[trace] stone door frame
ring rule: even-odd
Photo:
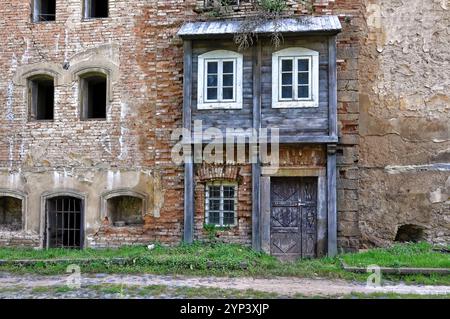
[[[328,234],[329,230],[327,224],[328,220],[327,199],[327,183],[326,168],[281,168],[275,173],[271,172],[271,168],[267,169],[263,167],[260,183],[260,198],[261,220],[260,226],[261,242],[261,249],[270,255],[270,244],[271,232],[270,228],[271,214],[271,179],[275,177],[317,177],[317,192],[317,257],[321,257],[326,255],[328,250]]]

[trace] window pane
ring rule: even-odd
[[[298,61],[298,71],[309,71],[309,60],[301,59],[299,60]]]
[[[225,61],[227,62],[223,62],[223,73],[234,73],[234,62],[230,61]]]
[[[224,212],[223,217],[223,224],[226,225],[234,225],[234,212]]]
[[[208,69],[207,73],[210,74],[217,74],[218,72],[218,62],[208,62],[207,65],[208,65],[207,69]]]
[[[224,205],[223,209],[229,211],[233,211],[234,209],[234,200],[224,200]]]
[[[233,98],[233,88],[224,88],[223,91],[223,99],[226,100],[232,100]]]
[[[292,85],[292,73],[282,73],[282,85]]]
[[[304,84],[302,85],[308,85],[309,83],[309,73],[307,72],[303,73],[299,73],[298,76],[298,84],[300,85]]]
[[[210,186],[209,189],[209,197],[212,198],[220,198],[220,186]]]
[[[288,71],[292,71],[293,69],[293,61],[291,60],[282,60],[282,72]]]
[[[283,99],[287,99],[292,98],[292,86],[283,86],[282,89],[282,97]]]
[[[234,76],[232,75],[223,75],[223,86],[233,86],[234,84]]]
[[[207,86],[210,87],[216,87],[218,83],[218,79],[217,75],[208,75],[207,80]]]
[[[224,197],[227,198],[234,198],[234,186],[224,186]]]
[[[217,200],[213,199],[215,200],[210,200],[209,203],[209,209],[212,210],[220,210],[220,201],[218,198]]]
[[[308,98],[309,96],[309,86],[299,86],[298,89],[298,97],[301,98]]]
[[[207,91],[207,99],[210,100],[216,100],[217,98],[217,88],[208,88]]]
[[[208,223],[211,224],[219,225],[220,223],[220,213],[216,211],[212,212],[211,210],[209,213],[209,218]]]

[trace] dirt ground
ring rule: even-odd
[[[450,294],[450,286],[421,286],[400,284],[396,285],[384,285],[380,287],[372,287],[359,283],[337,280],[320,279],[288,278],[280,277],[268,279],[260,278],[228,278],[145,275],[116,275],[102,274],[82,276],[67,275],[63,276],[47,276],[0,274],[0,298],[20,298],[21,291],[35,290],[56,287],[62,287],[79,283],[85,288],[90,286],[109,285],[135,286],[142,287],[158,285],[172,287],[211,288],[243,290],[250,290],[277,294],[281,296],[291,297],[295,295],[311,296],[322,296],[327,297],[348,295],[354,293],[368,294],[377,293],[413,294],[418,295],[441,295]],[[77,297],[76,292],[72,297]],[[10,297],[7,292],[11,293]]]

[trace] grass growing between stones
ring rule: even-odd
[[[294,263],[282,263],[273,257],[263,253],[256,252],[246,247],[232,244],[206,244],[196,243],[192,245],[182,245],[175,247],[165,247],[158,245],[153,250],[149,250],[145,247],[123,247],[119,249],[95,250],[90,249],[82,250],[67,250],[55,249],[39,251],[27,249],[0,249],[0,259],[7,260],[15,260],[32,259],[41,261],[31,264],[16,265],[7,263],[0,265],[0,272],[28,273],[49,275],[54,274],[65,274],[68,265],[83,260],[89,262],[80,262],[81,273],[117,273],[132,274],[149,273],[165,275],[226,276],[247,276],[260,277],[289,276],[313,278],[318,277],[352,280],[363,282],[367,279],[368,274],[357,274],[344,271],[341,266],[340,259],[350,265],[361,266],[375,265],[390,267],[398,266],[409,267],[450,267],[449,263],[450,259],[448,253],[438,252],[433,251],[433,247],[427,243],[398,245],[385,249],[376,249],[361,253],[341,255],[335,258],[327,258],[308,260],[301,260]],[[437,284],[450,285],[450,276],[440,275],[383,275],[384,280],[396,282],[401,281],[413,284]],[[43,259],[70,259],[60,263],[48,263]],[[116,258],[126,258],[118,263]]]

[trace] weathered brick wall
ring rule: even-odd
[[[204,229],[205,217],[205,187],[207,182],[215,180],[232,181],[237,181],[237,225],[224,230],[219,230],[216,234],[216,240],[225,242],[238,243],[251,246],[252,236],[251,232],[252,228],[251,220],[252,210],[252,186],[251,165],[238,165],[233,167],[233,169],[225,169],[225,174],[217,174],[217,171],[206,169],[200,172],[204,166],[199,164],[197,167],[197,172],[195,180],[195,217],[194,236],[196,240],[209,240],[207,231]]]
[[[30,23],[30,6],[28,1],[10,0],[0,4],[0,38],[5,45],[0,46],[0,188],[19,190],[28,194],[29,219],[24,233],[1,235],[0,244],[40,243],[40,197],[43,192],[65,188],[77,189],[87,194],[88,243],[94,246],[153,241],[176,243],[182,239],[183,218],[183,167],[172,164],[170,134],[173,128],[181,126],[183,57],[181,40],[175,35],[182,23],[188,20],[246,16],[249,6],[235,8],[220,17],[197,9],[202,1],[156,0],[136,1],[110,0],[110,18],[87,21],[81,20],[81,2],[77,0],[57,1],[57,22]],[[398,225],[412,223],[425,227],[426,239],[437,242],[449,241],[449,173],[437,165],[449,162],[448,57],[447,43],[448,5],[446,1],[312,0],[308,1],[289,1],[288,14],[338,14],[344,29],[338,37],[338,106],[339,135],[338,158],[338,192],[339,246],[346,250],[392,242]],[[106,62],[113,70],[112,94],[106,121],[80,121],[78,115],[78,83],[72,76],[74,69],[87,61]],[[125,186],[149,194],[149,207],[142,230],[103,229],[98,208],[101,192]],[[55,118],[54,122],[28,122],[26,86],[19,75],[34,67],[49,68],[62,74],[56,88]],[[251,184],[247,184],[242,200],[243,229],[228,236],[230,240],[250,242]],[[68,70],[61,68],[66,61],[70,66]],[[245,167],[246,176],[250,175],[249,167]],[[197,231],[200,224],[197,212]]]
[[[172,163],[170,156],[170,131],[181,124],[182,86],[182,42],[174,36],[179,27],[193,12],[194,1],[110,1],[110,18],[82,21],[81,1],[57,1],[56,22],[30,23],[30,2],[10,0],[0,4],[0,37],[6,45],[0,47],[0,102],[2,113],[0,117],[0,188],[19,190],[29,195],[29,221],[24,234],[42,235],[40,217],[40,197],[43,192],[70,188],[84,193],[87,199],[86,210],[88,244],[102,246],[108,236],[114,242],[158,241],[174,243],[181,241],[183,214],[183,168]],[[145,225],[140,231],[121,229],[97,232],[102,228],[99,209],[100,194],[105,191],[125,187],[148,193],[150,202]],[[106,121],[83,121],[79,120],[78,83],[73,74],[77,66],[90,63],[93,68],[97,62],[107,64],[112,70],[111,96]],[[28,122],[26,82],[20,75],[33,68],[38,69],[49,69],[60,73],[55,89],[55,119],[51,122]],[[136,180],[131,176],[136,169],[145,172]],[[61,68],[66,62],[70,66],[68,70]]]

